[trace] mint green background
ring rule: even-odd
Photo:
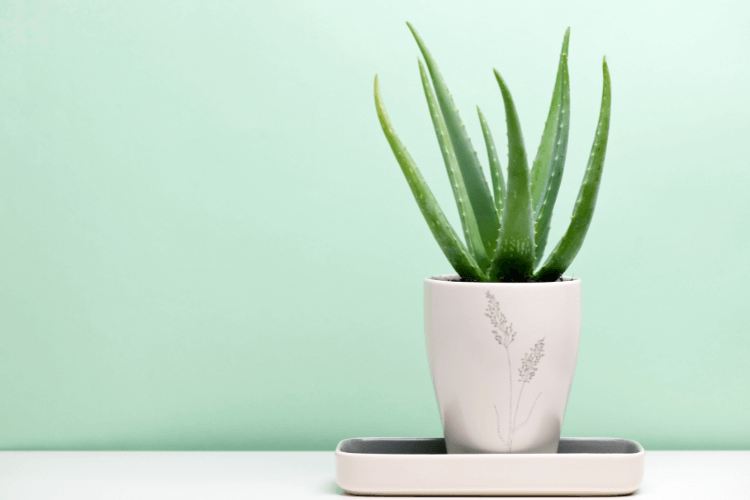
[[[650,449],[750,449],[750,329],[748,322],[750,175],[747,152],[750,106],[750,9],[746,2],[411,2],[88,1],[4,1],[0,12],[0,449],[332,449],[340,439],[359,436],[430,436],[442,434],[422,341],[422,278],[451,271],[419,213],[376,121],[371,84],[377,71],[392,120],[454,223],[457,218],[419,82],[416,48],[403,21],[413,21],[437,57],[477,147],[484,148],[473,106],[481,104],[504,150],[504,111],[490,68],[500,68],[513,91],[532,155],[543,127],[564,29],[571,25],[572,128],[567,168],[551,239],[559,239],[576,194],[595,128],[601,89],[601,56],[606,53],[614,81],[611,138],[597,213],[585,244],[569,273],[584,279],[584,321],[579,363],[563,431],[567,436],[611,436],[637,439]]]

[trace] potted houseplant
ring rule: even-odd
[[[384,107],[377,76],[375,80],[375,102],[381,126],[429,228],[457,274],[425,279],[425,328],[428,357],[449,453],[556,453],[577,356],[581,317],[581,280],[562,276],[581,247],[592,218],[602,174],[609,129],[611,93],[606,57],[603,62],[604,83],[599,120],[588,164],[567,231],[547,258],[543,260],[552,214],[564,168],[570,120],[569,76],[567,62],[569,30],[565,33],[550,110],[536,157],[529,169],[518,116],[508,87],[497,69],[494,73],[504,102],[508,137],[507,186],[488,124],[478,107],[478,114],[486,145],[492,184],[491,190],[477,156],[436,63],[415,28],[407,23],[425,60],[419,64],[423,88],[459,212],[465,244],[453,230],[416,165],[395,132]]]

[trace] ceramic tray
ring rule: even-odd
[[[543,495],[547,496],[584,495],[620,495],[632,493],[640,486],[643,478],[645,452],[638,442],[622,439],[600,438],[561,438],[557,454],[447,454],[443,438],[356,438],[342,441],[336,450],[337,483],[347,493],[361,495]]]

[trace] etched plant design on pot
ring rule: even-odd
[[[513,439],[516,433],[527,424],[533,412],[535,405],[542,393],[539,392],[531,405],[525,419],[518,424],[518,415],[525,387],[530,383],[536,373],[539,362],[544,355],[545,340],[543,336],[521,360],[521,366],[518,370],[518,381],[521,385],[514,407],[513,386],[513,374],[510,347],[515,338],[517,333],[500,308],[499,304],[493,294],[487,291],[486,296],[488,303],[485,314],[490,321],[493,327],[492,331],[498,343],[505,348],[508,376],[508,409],[507,438],[503,437],[501,426],[500,411],[497,404],[494,405],[496,414],[498,437],[507,448],[508,452],[512,452]]]

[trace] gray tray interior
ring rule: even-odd
[[[338,449],[342,452],[360,454],[406,454],[410,455],[421,454],[430,455],[447,453],[444,438],[353,438],[341,442]],[[561,438],[557,453],[568,454],[632,454],[640,452],[642,448],[639,444],[633,441],[622,439],[592,438]]]

